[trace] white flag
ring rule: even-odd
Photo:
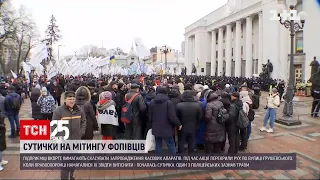
[[[140,58],[144,58],[150,56],[151,54],[149,49],[144,46],[140,38],[135,38],[134,43],[135,41],[135,47],[137,54]]]
[[[42,43],[35,47],[34,52],[33,50],[33,55],[30,61],[30,63],[32,66],[36,66],[41,63],[43,59],[47,59],[48,57],[48,53],[47,48],[45,44],[46,43]]]
[[[18,77],[16,73],[15,73],[11,70],[12,75],[14,78],[15,79]]]

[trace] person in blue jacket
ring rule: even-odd
[[[203,138],[205,130],[205,122],[204,117],[200,122],[200,126],[197,132],[196,139],[197,147],[199,150],[203,150],[204,148],[204,140]],[[207,100],[207,97],[210,91],[213,91],[210,89],[206,89],[201,92],[200,100],[202,107],[203,111],[205,111],[207,103],[206,98]]]

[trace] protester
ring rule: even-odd
[[[41,94],[40,90],[40,86],[38,83],[36,86],[32,88],[31,93],[30,99],[31,103],[32,114],[32,118],[35,120],[39,120],[42,119],[41,110],[40,106],[37,103],[38,100]]]
[[[53,97],[49,94],[45,86],[41,90],[41,95],[38,99],[36,104],[40,106],[40,110],[42,118],[40,119],[45,120],[52,120],[53,110],[54,112],[56,102],[55,101]]]
[[[182,128],[182,126],[178,118],[177,118],[174,106],[167,95],[166,96],[167,92],[165,87],[159,86],[156,91],[157,94],[151,102],[149,109],[149,121],[151,122],[152,126],[152,132],[155,137],[156,145],[156,152],[160,154],[162,153],[162,141],[166,141],[165,142],[171,154],[176,154],[176,150],[173,137],[174,135],[174,130],[176,127],[180,131]]]
[[[22,103],[21,96],[15,92],[15,87],[11,86],[9,86],[8,90],[8,94],[5,98],[5,111],[7,115],[8,119],[10,123],[11,131],[11,136],[10,134],[9,138],[15,138],[20,135],[20,125],[19,114],[20,108]]]
[[[75,92],[70,91],[66,91],[64,95],[64,104],[55,109],[54,113],[52,118],[56,120],[65,120],[69,122],[66,126],[69,130],[70,134],[68,140],[81,140],[81,138],[85,135],[87,122],[86,123],[86,119],[84,111],[81,107],[75,104]],[[74,179],[74,174],[75,168],[65,168],[67,169],[61,170],[61,176],[60,174],[61,179],[65,180],[66,179]],[[58,133],[58,135],[64,136],[64,133]]]

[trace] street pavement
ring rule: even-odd
[[[289,171],[277,170],[262,170],[258,171],[252,170],[242,170],[209,171],[205,170],[201,171],[195,170],[109,170],[83,170],[75,172],[75,179],[197,179],[201,180],[216,179],[319,179],[320,169],[320,118],[313,118],[309,115],[311,107],[311,98],[307,97],[299,97],[295,99],[294,110],[295,115],[302,121],[301,125],[290,127],[278,124],[275,125],[274,133],[259,132],[259,129],[263,123],[265,100],[266,93],[263,93],[260,103],[260,107],[256,112],[256,118],[252,125],[252,135],[248,144],[248,148],[245,152],[252,153],[285,153],[292,152],[297,153],[297,169]],[[4,151],[4,159],[9,161],[9,164],[5,165],[5,170],[0,172],[0,179],[59,179],[60,171],[21,171],[19,163],[19,139],[9,139],[8,137],[7,142],[8,149]],[[31,105],[29,100],[25,100],[20,113],[20,120],[26,119],[30,119],[31,115]],[[10,126],[6,119],[7,129],[7,137],[10,133]],[[278,110],[278,116],[282,115],[281,114],[283,103]],[[96,134],[94,139],[101,139],[100,135]]]

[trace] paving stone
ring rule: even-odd
[[[206,177],[205,180],[214,180],[210,177]]]
[[[162,172],[153,172],[149,173],[149,176],[163,176],[165,174]]]
[[[298,168],[294,171],[297,175],[302,176],[304,176],[308,174],[307,172],[299,168]]]
[[[224,174],[225,176],[229,178],[229,177],[233,177],[232,174],[228,173]]]
[[[145,174],[137,174],[133,176],[136,178],[136,179],[149,177],[149,174],[147,173],[143,173]]]
[[[233,177],[232,177],[228,177],[228,179],[237,179]]]
[[[264,174],[265,172],[261,170],[257,171],[259,174]]]
[[[229,179],[224,175],[220,175],[218,176],[211,176],[211,178],[215,180],[218,179]]]
[[[280,174],[272,176],[273,178],[279,180],[290,179],[290,178],[282,174]]]
[[[320,135],[320,133],[312,133],[308,135],[314,137],[319,137]]]
[[[250,171],[246,170],[242,170],[237,172],[239,175],[250,174]]]
[[[258,178],[261,179],[267,179],[262,175],[261,174],[257,175]]]
[[[309,165],[310,168],[315,171],[320,173],[320,168],[312,165]]]

